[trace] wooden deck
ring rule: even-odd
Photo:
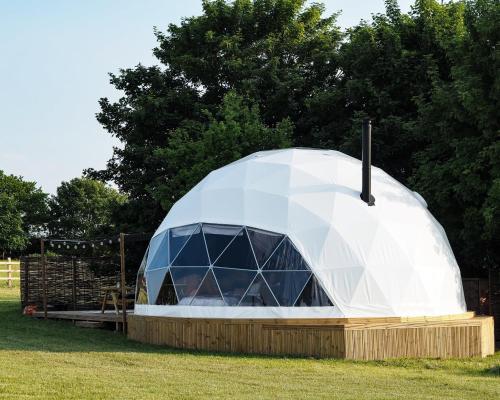
[[[122,323],[122,313],[116,314],[115,311],[107,310],[103,313],[99,310],[93,310],[89,311],[47,311],[47,318],[52,319],[57,319],[77,321],[102,322]],[[38,311],[33,314],[33,317],[38,318],[44,318],[44,311]],[[133,310],[127,310],[127,316],[128,316],[133,314]]]
[[[476,317],[472,312],[459,315],[435,317],[397,318],[300,319],[213,319],[156,317],[133,315],[128,319],[128,338],[138,341],[187,349],[226,352],[342,358],[364,360],[384,359],[398,357],[438,357],[442,358],[479,356],[484,357],[494,353],[493,317]]]

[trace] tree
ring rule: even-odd
[[[500,265],[499,235],[500,231],[500,114],[500,59],[497,51],[500,41],[500,2],[493,0],[477,0],[464,3],[461,33],[451,37],[444,36],[438,38],[451,64],[450,73],[445,77],[431,70],[432,87],[427,96],[419,100],[419,115],[414,129],[421,134],[428,144],[414,156],[418,166],[411,180],[415,188],[425,195],[431,208],[444,225],[462,266],[469,270]]]
[[[340,30],[334,25],[335,17],[322,18],[323,7],[316,4],[305,7],[305,0],[237,0],[231,3],[219,0],[203,2],[204,15],[185,19],[180,25],[170,25],[166,34],[157,30],[158,47],[153,51],[163,66],[147,68],[140,65],[133,69],[122,70],[118,76],[111,75],[111,83],[124,94],[115,104],[101,98],[101,110],[97,117],[106,130],[122,141],[123,147],[114,149],[114,154],[105,171],[86,170],[87,176],[113,182],[130,198],[121,215],[131,217],[122,222],[135,230],[153,230],[164,216],[171,203],[185,187],[180,190],[163,182],[179,181],[176,163],[165,161],[165,154],[173,155],[169,149],[171,145],[180,150],[179,137],[183,135],[187,141],[197,141],[201,132],[205,132],[213,121],[210,116],[216,115],[226,94],[231,91],[246,99],[252,99],[252,107],[258,107],[262,124],[272,129],[288,118],[296,128],[291,142],[300,143],[306,142],[309,136],[302,130],[300,123],[309,94],[325,81],[333,79],[330,72],[336,68],[335,51],[341,40]],[[235,148],[235,154],[246,155],[248,151],[262,147]],[[233,144],[245,146],[245,139]]]
[[[42,234],[45,230],[48,216],[47,195],[39,188],[37,188],[35,183],[25,181],[20,177],[5,174],[0,169],[0,250],[5,251],[17,251],[22,250],[26,247],[29,237]]]
[[[316,147],[336,148],[359,158],[361,153],[360,131],[361,119],[370,117],[374,125],[373,148],[373,162],[406,185],[415,167],[415,162],[411,155],[420,150],[426,145],[427,139],[415,128],[419,107],[417,99],[427,96],[432,86],[431,70],[440,76],[448,77],[451,67],[439,37],[454,37],[460,33],[463,25],[461,16],[463,5],[459,3],[442,6],[433,0],[417,1],[409,15],[402,14],[395,0],[386,0],[386,14],[373,15],[373,23],[362,22],[348,30],[346,39],[339,50],[340,81],[317,92],[308,101],[307,117],[310,122],[310,131]]]
[[[147,68],[139,65],[134,69],[122,70],[119,76],[111,75],[111,83],[119,90],[123,91],[124,95],[117,103],[111,103],[105,98],[100,100],[101,111],[97,116],[98,120],[108,132],[115,136],[122,142],[124,146],[114,148],[114,153],[105,170],[97,171],[90,169],[85,172],[88,177],[105,181],[113,181],[123,193],[127,193],[128,201],[121,206],[118,222],[129,231],[152,231],[164,215],[164,211],[148,190],[157,178],[171,176],[176,171],[165,171],[153,155],[155,150],[167,146],[171,132],[178,127],[182,121],[201,118],[201,108],[197,91],[190,87],[184,78],[175,76],[168,71],[155,67]]]
[[[150,190],[162,205],[164,209],[169,209],[173,204],[196,184],[213,170],[221,167],[256,151],[288,147],[291,143],[292,125],[288,119],[279,122],[274,129],[262,124],[258,106],[247,101],[233,92],[229,92],[225,97],[216,115],[207,114],[209,121],[208,125],[194,123],[190,122],[182,125],[172,133],[169,147],[155,151],[155,156],[165,164],[167,168],[178,172],[169,180],[163,178],[155,183],[156,191]]]
[[[21,213],[17,209],[15,202],[13,198],[4,193],[0,193],[0,249],[4,252],[7,250],[20,250],[26,247],[27,241],[27,236],[23,230]]]
[[[99,181],[85,178],[75,178],[68,182],[63,182],[57,189],[57,194],[49,199],[51,219],[48,225],[50,236],[63,238],[90,239],[100,235],[116,233],[117,228],[113,221],[116,210],[125,203],[126,197],[120,194],[114,189]]]

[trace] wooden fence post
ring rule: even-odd
[[[127,312],[126,307],[127,309],[126,289],[125,268],[125,233],[120,233],[120,276],[120,280],[122,303],[122,330],[125,335],[127,331]]]
[[[73,310],[77,311],[76,310],[77,308],[76,301],[76,269],[75,256],[72,256],[72,294]]]
[[[45,239],[41,238],[41,253],[42,273],[43,295],[43,300],[44,318],[47,319],[47,292],[46,271],[45,255],[44,244],[44,240]]]
[[[24,272],[25,282],[24,289],[25,293],[24,300],[25,298],[24,306],[28,305],[30,302],[30,288],[29,269],[29,263],[28,258],[24,258]]]
[[[12,288],[12,268],[11,259],[10,257],[6,260],[8,261],[7,268],[8,271],[7,272],[8,275],[7,276],[8,288]]]

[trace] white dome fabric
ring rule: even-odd
[[[459,269],[442,226],[430,214],[422,197],[408,189],[380,169],[372,166],[372,193],[375,198],[375,206],[369,206],[360,199],[362,176],[361,161],[336,151],[301,149],[288,149],[273,151],[258,152],[212,172],[174,205],[156,232],[155,236],[168,229],[196,223],[207,223],[249,226],[287,235],[301,254],[333,303],[333,307],[251,307],[165,306],[136,304],[136,314],[192,317],[237,318],[296,317],[391,317],[448,315],[464,313],[466,309]]]

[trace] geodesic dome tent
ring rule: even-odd
[[[360,199],[361,161],[335,151],[300,149],[288,149],[256,153],[212,172],[174,205],[152,238],[138,275],[135,314],[160,316],[230,318],[277,318],[424,316],[459,314],[466,311],[459,269],[443,229],[428,211],[424,200],[378,168],[373,168],[372,177],[376,206],[370,207]]]

